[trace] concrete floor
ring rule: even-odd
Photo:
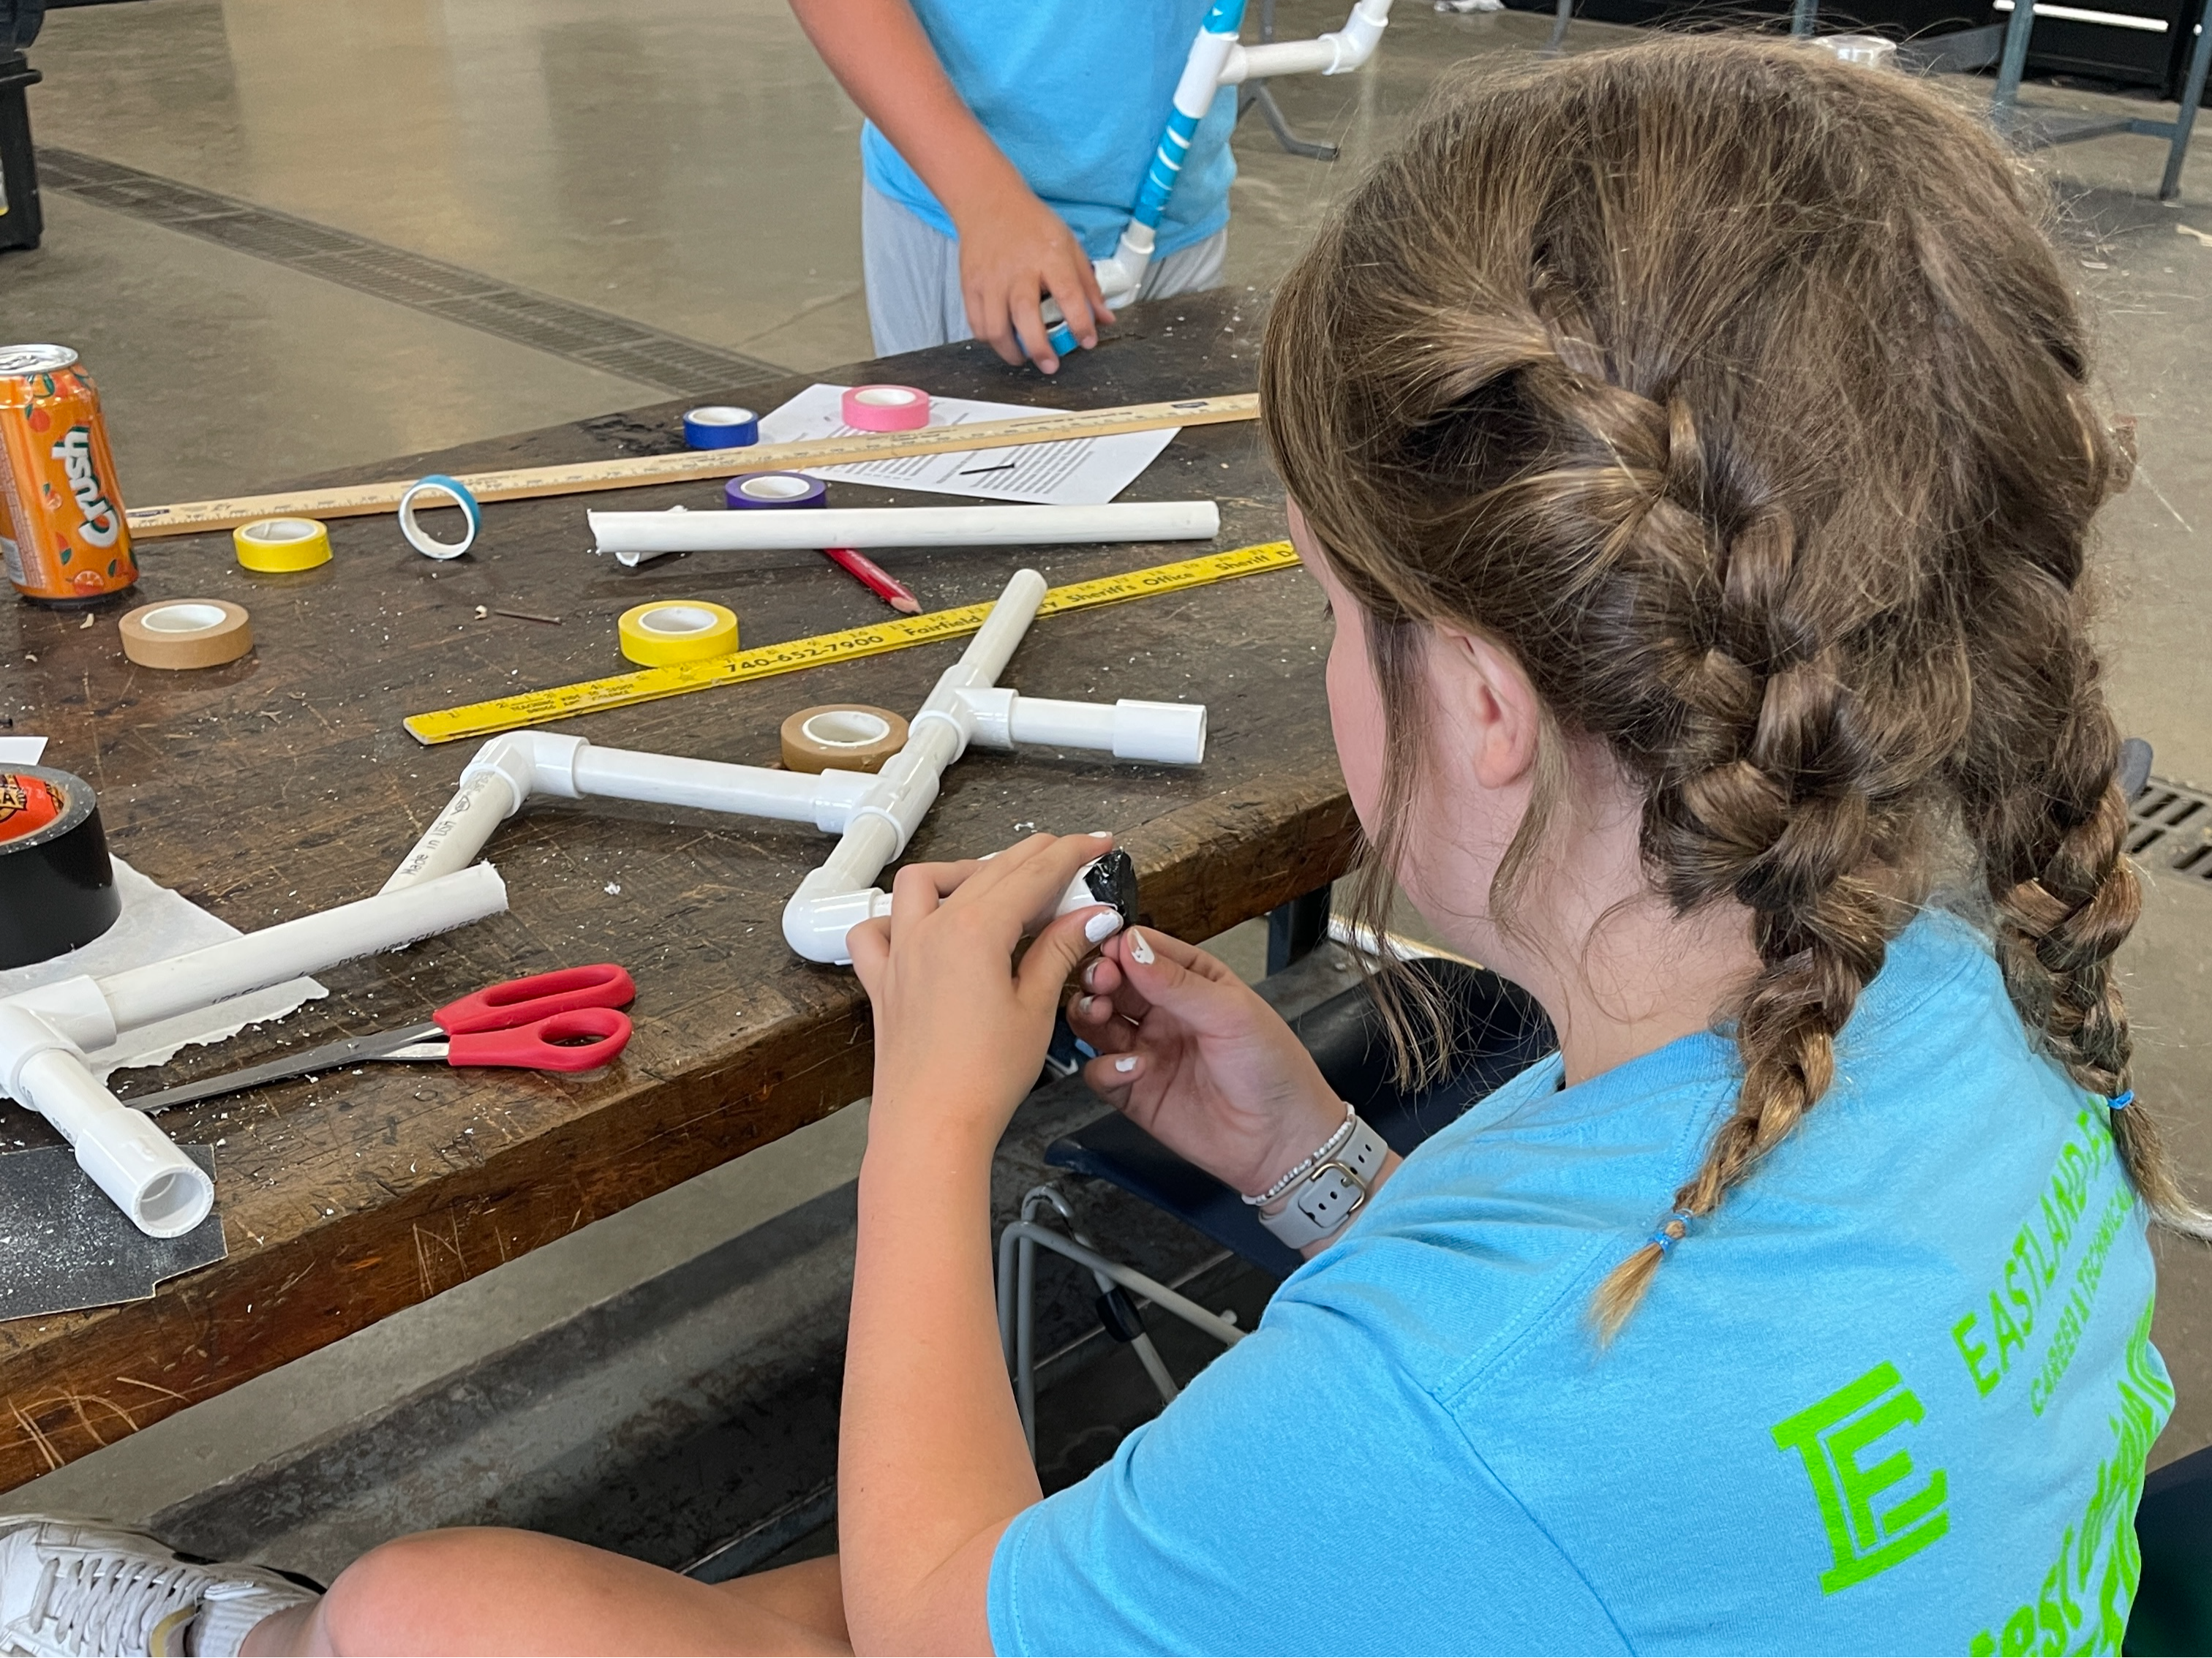
[[[872,355],[859,283],[857,120],[777,0],[639,0],[617,9],[581,0],[154,0],[53,12],[32,57],[47,79],[31,96],[39,140],[789,369],[823,368]],[[100,377],[127,499],[143,504],[263,488],[287,477],[612,410],[668,395],[561,352],[533,349],[53,188],[43,248],[0,257],[0,337],[76,343]],[[2212,658],[2203,599],[2212,569],[2212,142],[2198,147],[2178,208],[2150,201],[2163,146],[2124,137],[2038,158],[2071,207],[2066,231],[2101,315],[2115,401],[2140,416],[2139,483],[2105,518],[2111,687],[2126,726],[2154,741],[2161,774],[2212,784]],[[849,1178],[861,1134],[852,1111],[71,1467],[21,1495],[54,1506],[145,1515],[402,1394]],[[1403,0],[1376,66],[1353,77],[1278,85],[1293,124],[1342,142],[1347,160],[1332,167],[1284,155],[1255,122],[1241,135],[1228,280],[1264,289],[1283,269],[1316,214],[1401,125],[1447,64],[1467,56],[1533,50],[1547,24],[1526,14],[1445,15]],[[2145,1096],[2166,1108],[2201,1189],[2212,1189],[2212,1131],[2200,1058],[2212,1041],[2212,889],[2154,874],[2144,925],[2128,954]],[[2167,1245],[2158,1337],[2180,1384],[2181,1405],[2156,1461],[2212,1442],[2212,1259]],[[1340,0],[1282,0],[1285,36],[1334,26]],[[1241,969],[1256,976],[1261,943],[1249,926],[1222,942]],[[2126,101],[2033,88],[2032,101],[2082,108]],[[1578,23],[1575,47],[1611,43],[1627,32]]]

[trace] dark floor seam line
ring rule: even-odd
[[[783,367],[648,327],[642,324],[272,210],[69,149],[42,146],[39,152],[40,183],[93,203],[579,364],[683,395],[722,392],[788,376]]]

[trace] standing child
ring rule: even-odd
[[[2130,1034],[2111,964],[2139,904],[2082,587],[2090,521],[2127,465],[2090,391],[2086,330],[2024,174],[1985,128],[1911,81],[1790,46],[1672,39],[1462,82],[1333,217],[1277,295],[1262,355],[1261,409],[1299,545],[1336,619],[1327,689],[1345,780],[1375,853],[1366,908],[1398,883],[1444,940],[1526,986],[1554,1023],[1561,1047],[1399,1162],[1333,1096],[1286,1026],[1217,961],[1148,929],[1108,938],[1068,1011],[1097,1049],[1091,1082],[1164,1142],[1246,1194],[1310,1257],[1258,1324],[1087,1480],[1041,1499],[999,1351],[988,1218],[992,1149],[1037,1069],[1064,977],[1115,925],[1103,909],[1041,922],[1097,838],[1037,836],[994,859],[901,870],[891,915],[850,935],[877,1035],[840,1443],[840,1557],[713,1588],[560,1540],[483,1530],[407,1537],[366,1555],[319,1602],[234,1569],[185,1565],[148,1539],[23,1520],[0,1535],[0,1623],[30,1649],[143,1651],[161,1627],[200,1652],[247,1651],[2118,1651],[2136,1577],[2132,1512],[2172,1390],[2151,1343],[2146,1210],[2201,1234],[2129,1081]]]
[[[1059,366],[1041,319],[1041,300],[1049,294],[1083,347],[1095,346],[1098,322],[1110,321],[1090,264],[1112,254],[1159,140],[1175,87],[1210,0],[1149,0],[1109,5],[1065,0],[791,0],[803,27],[864,115],[862,247],[874,349],[886,356],[971,337],[984,338],[1011,364],[1029,356],[1047,374]],[[1224,258],[1236,92],[1222,91],[1187,151],[1139,297],[1164,297],[1218,284]]]

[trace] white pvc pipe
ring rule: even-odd
[[[1342,54],[1336,39],[1326,37],[1304,41],[1261,43],[1248,46],[1240,46],[1223,65],[1222,84],[1235,85],[1249,80],[1288,74],[1335,72]]]
[[[127,1108],[92,1076],[80,1044],[105,1045],[118,1034],[503,911],[506,889],[488,864],[396,893],[390,892],[121,973],[95,978],[82,975],[0,1001],[0,1090],[43,1115],[71,1144],[81,1168],[143,1232],[163,1238],[181,1236],[200,1224],[213,1207],[213,1181],[143,1114]]]
[[[396,892],[387,892],[252,932],[204,948],[94,981],[112,1011],[118,1033],[404,944],[506,910],[506,888],[495,868],[485,864]]]
[[[755,816],[809,823],[829,832],[842,829],[851,806],[864,796],[873,780],[866,774],[830,769],[815,774],[586,745],[579,750],[573,772],[580,794]]]
[[[520,807],[521,799],[511,780],[495,768],[465,774],[453,798],[388,878],[384,892],[399,891],[453,874],[473,864],[499,823]]]
[[[1110,751],[1116,758],[1169,764],[1198,764],[1203,760],[1207,717],[1204,705],[1124,699],[1110,705],[1028,697],[1002,687],[963,689],[959,694],[971,717],[969,740],[986,747],[1002,749],[1024,744]]]
[[[591,512],[587,515],[599,550],[631,566],[669,553],[690,551],[814,550],[826,547],[873,548],[1052,544],[1207,539],[1219,533],[1219,513],[1214,501],[1116,502],[1080,506],[989,506],[913,508],[851,508],[797,512]]]

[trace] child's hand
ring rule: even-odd
[[[1094,947],[1084,931],[1110,907],[1087,908],[1053,920],[1053,911],[1078,870],[1112,847],[1110,836],[1037,835],[988,859],[904,867],[893,881],[893,914],[856,926],[847,936],[854,967],[872,1004],[876,1054],[871,1139],[879,1129],[967,1136],[987,1154],[1041,1070],[1060,990],[1077,963]],[[1018,966],[1013,959],[1024,935],[1036,935]]]
[[[1260,1193],[1325,1140],[1344,1119],[1344,1107],[1285,1022],[1223,963],[1200,950],[1149,929],[1133,929],[1109,943],[1083,974],[1084,992],[1069,1004],[1068,1017],[1074,1032],[1101,1053],[1083,1072],[1091,1089],[1165,1145],[1243,1193]]]
[[[1042,295],[1050,292],[1078,342],[1086,349],[1097,346],[1098,323],[1111,321],[1089,259],[1063,220],[1017,179],[1014,187],[995,196],[986,210],[971,212],[958,225],[962,286],[969,325],[975,336],[988,342],[1007,363],[1019,364],[1025,355],[1045,374],[1055,373],[1060,361],[1048,343],[1041,313]]]

